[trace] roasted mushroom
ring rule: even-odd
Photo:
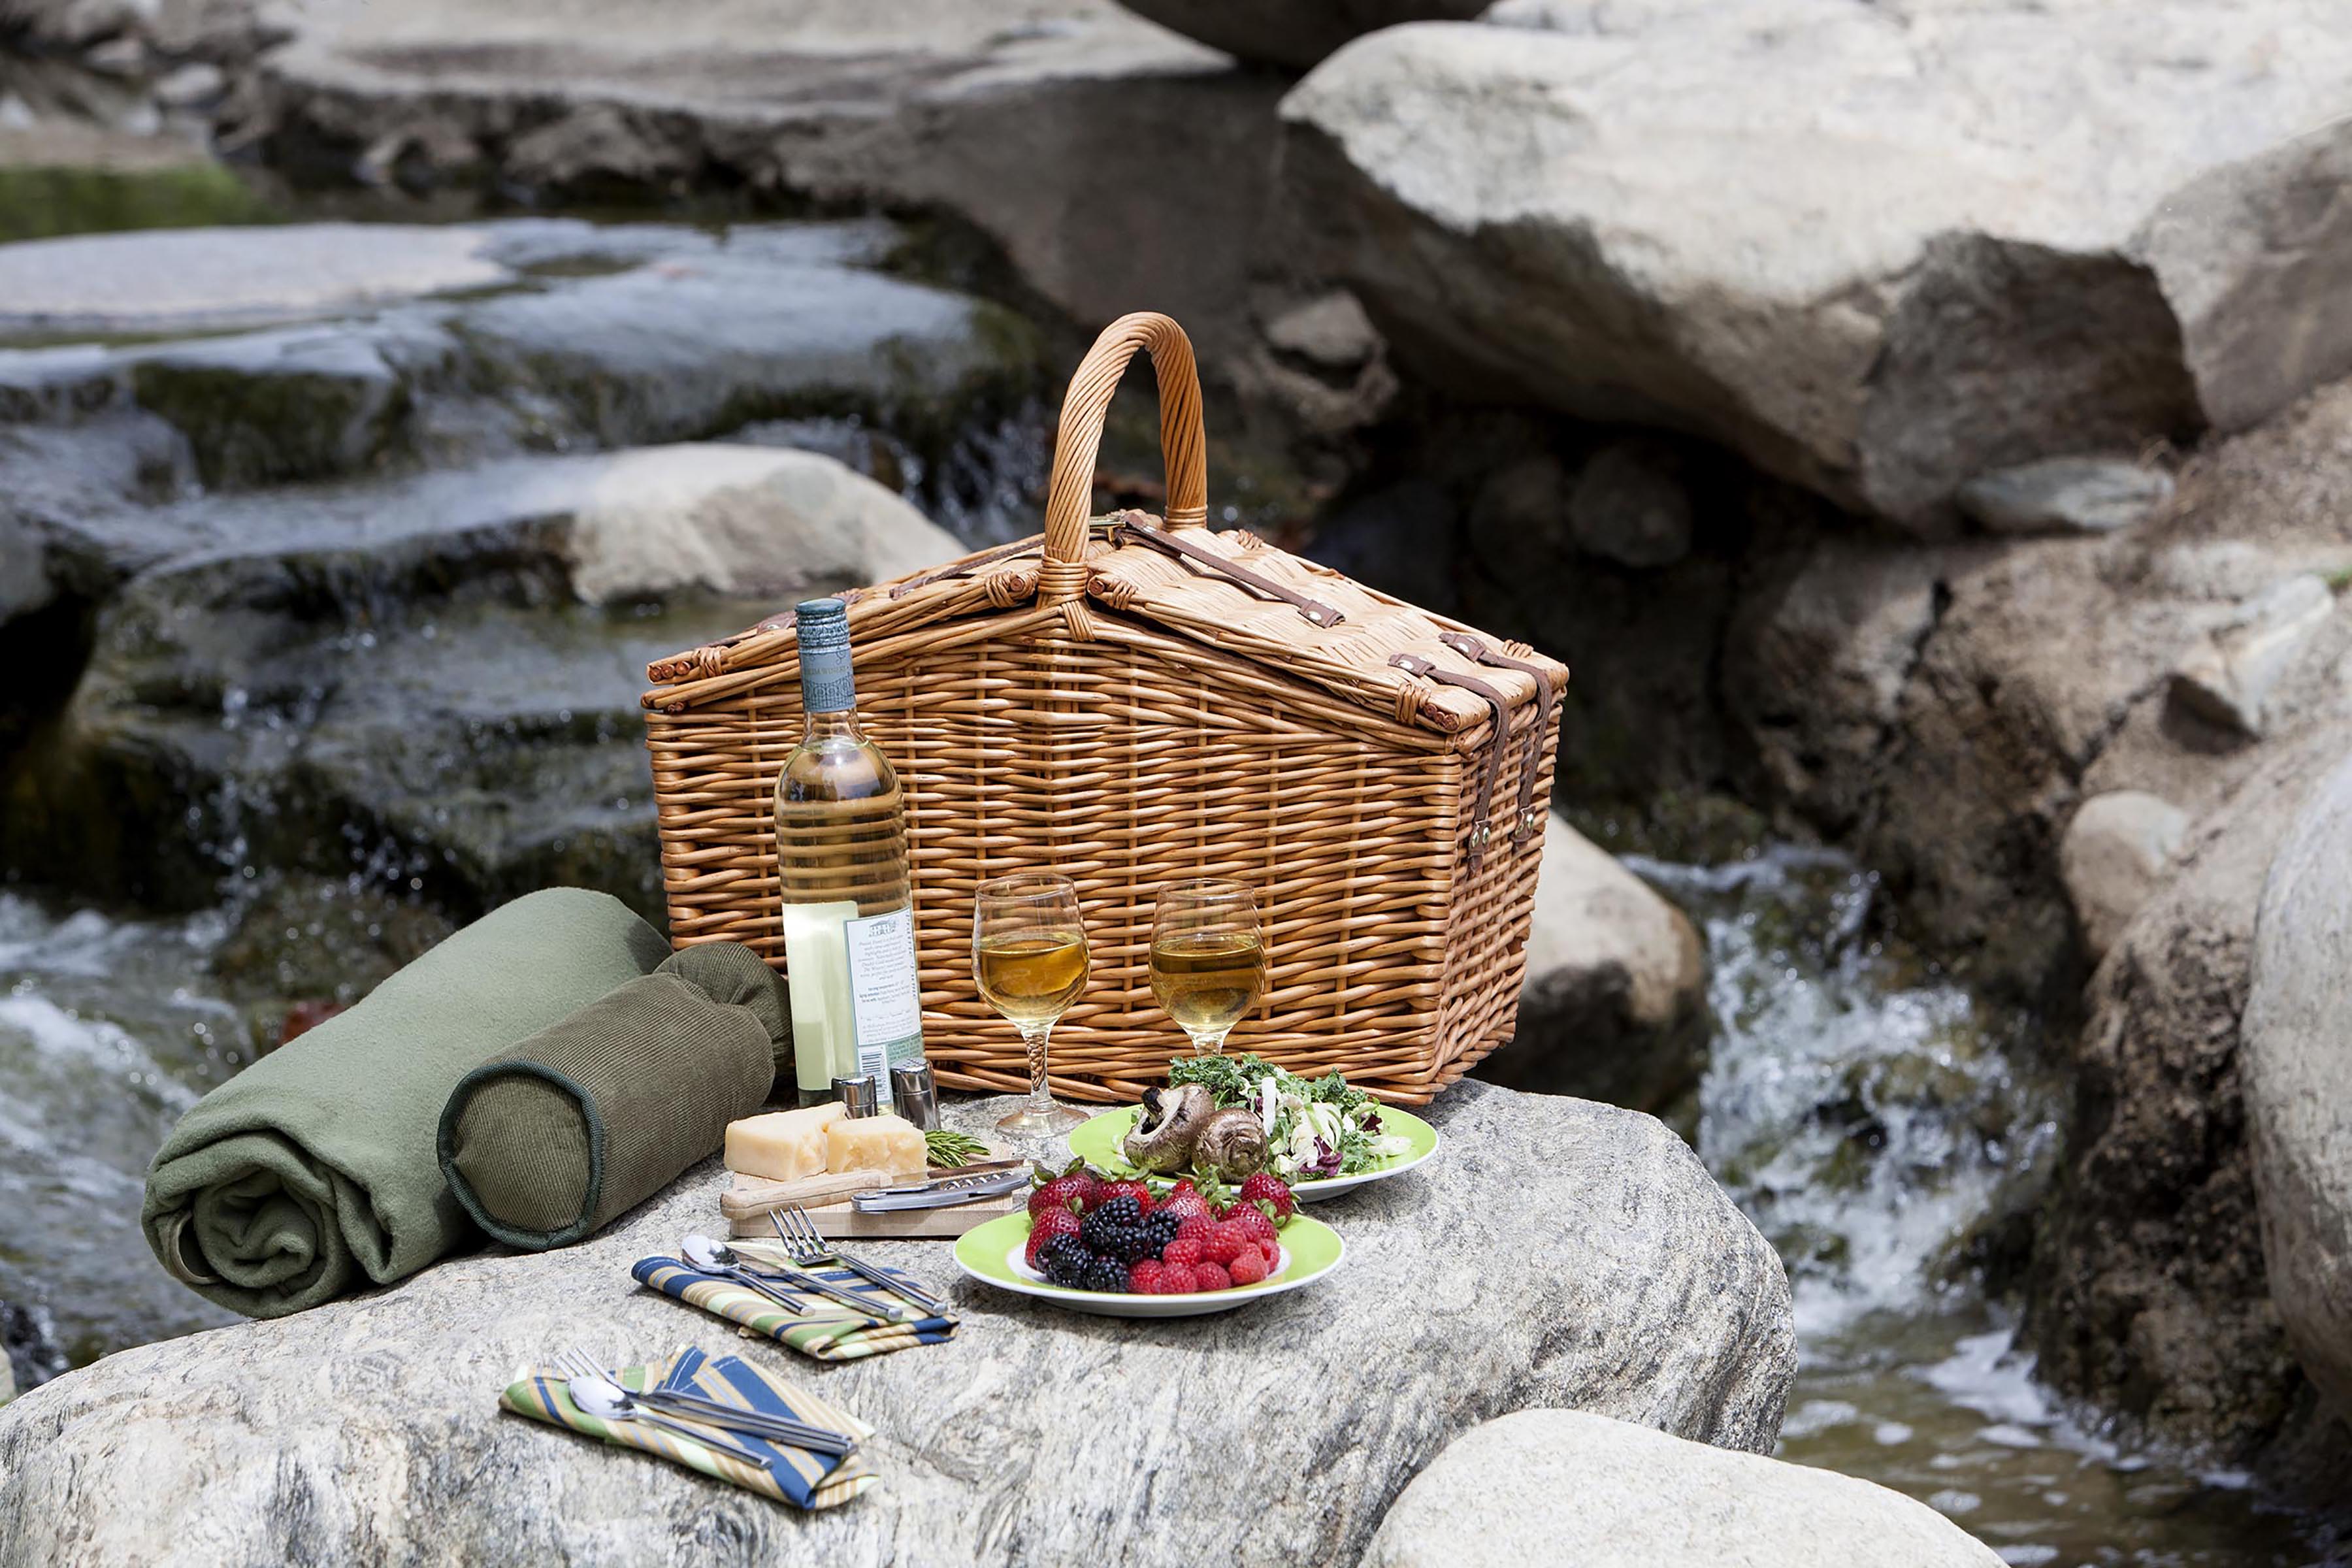
[[[1155,1088],[1145,1090],[1136,1123],[1121,1145],[1126,1159],[1142,1171],[1171,1174],[1185,1169],[1192,1163],[1195,1141],[1200,1128],[1215,1111],[1213,1091],[1199,1084],[1190,1084],[1166,1089]]]
[[[1266,1167],[1269,1157],[1269,1144],[1256,1113],[1244,1108],[1233,1107],[1214,1111],[1201,1123],[1192,1148],[1193,1165],[1226,1182],[1239,1182]]]

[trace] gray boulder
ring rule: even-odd
[[[2175,700],[2205,720],[2252,736],[2263,733],[2271,694],[2325,626],[2336,610],[2334,596],[2326,583],[2316,574],[2304,574],[2280,581],[2241,604],[2223,622],[2197,635],[2172,670],[2170,687]]]
[[[1244,60],[1307,69],[1357,36],[1402,23],[1433,20],[1467,20],[1484,10],[1489,0],[1282,0],[1278,5],[1258,0],[1120,0],[1127,8],[1174,30]]]
[[[1402,359],[1483,395],[1517,395],[1582,417],[1678,425],[1735,446],[1769,469],[1917,530],[1947,528],[1954,488],[1972,476],[2050,456],[2137,447],[2152,437],[2247,426],[2352,366],[2352,320],[2334,307],[2352,222],[2306,213],[2305,192],[2332,187],[2352,149],[2352,40],[2326,0],[2025,7],[1805,0],[1598,6],[1506,2],[1483,23],[1420,23],[1360,37],[1322,63],[1284,100],[1285,173],[1317,264],[1361,296]]]
[[[1707,1032],[1706,953],[1688,917],[1557,816],[1547,828],[1516,1035],[1480,1065],[1479,1076],[1514,1088],[1587,1098],[1654,1112],[1665,1111],[1697,1084]]]
[[[2272,864],[2260,903],[2242,1039],[2242,1070],[2269,1287],[2287,1337],[2305,1372],[2340,1411],[2352,1411],[2352,1051],[2347,1048],[2347,1019],[2352,1019],[2352,762],[2338,763],[2308,800]]]
[[[1466,1083],[1432,1108],[1447,1144],[1428,1168],[1318,1211],[1348,1240],[1349,1259],[1328,1282],[1226,1315],[1150,1324],[1074,1315],[955,1279],[944,1243],[877,1243],[866,1249],[949,1290],[963,1325],[949,1343],[836,1366],[805,1362],[631,1283],[628,1263],[715,1225],[720,1173],[707,1164],[587,1245],[547,1254],[454,1258],[388,1292],[120,1352],[34,1391],[0,1413],[0,1560],[78,1565],[164,1559],[199,1541],[208,1560],[451,1563],[546,1559],[602,1565],[704,1554],[850,1563],[1355,1561],[1421,1458],[1490,1417],[1532,1405],[1580,1408],[1707,1444],[1769,1451],[1794,1366],[1790,1306],[1780,1262],[1684,1146],[1648,1117]],[[761,1359],[874,1423],[882,1487],[845,1509],[803,1517],[682,1472],[499,1413],[495,1395],[521,1369],[574,1344],[613,1362],[688,1345]],[[950,1121],[985,1127],[1003,1102],[953,1104]]]
[[[2104,955],[2164,879],[2190,824],[2186,813],[2159,797],[2143,791],[2123,790],[2098,795],[2084,802],[2069,824],[2060,847],[2061,872],[2089,954],[2094,961]]]
[[[1390,1509],[1362,1561],[1362,1568],[1851,1568],[1855,1563],[1913,1568],[1993,1568],[2003,1560],[1925,1504],[1872,1482],[1755,1454],[1734,1453],[1581,1411],[1545,1409],[1507,1415],[1458,1436],[1413,1479]]]
[[[2172,479],[2161,470],[2118,459],[2056,458],[2005,468],[1968,480],[1956,494],[1959,510],[1990,532],[2018,534],[2063,533],[2099,534],[2131,527],[2153,515],[2169,500],[2174,489]]]

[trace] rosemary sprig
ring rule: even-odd
[[[951,1130],[940,1129],[925,1131],[924,1136],[928,1164],[937,1167],[954,1168],[988,1157],[990,1151],[987,1145],[977,1139]]]

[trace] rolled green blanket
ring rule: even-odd
[[[722,1147],[727,1124],[761,1108],[776,1076],[779,1045],[789,1038],[789,1008],[783,984],[751,948],[722,943],[688,947],[663,963],[657,973],[629,982],[467,1075],[451,1093],[439,1125],[439,1164],[457,1202],[485,1231],[505,1243],[535,1251],[585,1238]]]
[[[171,1131],[149,1173],[142,1225],[165,1269],[224,1308],[268,1318],[318,1305],[352,1288],[395,1281],[425,1267],[472,1234],[436,1161],[436,1129],[453,1088],[468,1073],[580,1008],[653,970],[669,952],[662,936],[614,897],[584,889],[555,888],[520,898],[469,925],[378,986],[364,1001],[279,1047],[200,1100]]]

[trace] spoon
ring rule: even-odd
[[[768,1468],[768,1460],[709,1428],[668,1417],[638,1405],[624,1389],[602,1380],[576,1377],[566,1382],[566,1392],[575,1408],[600,1420],[614,1422],[642,1422],[660,1427],[763,1469]]]
[[[698,1270],[719,1274],[756,1289],[772,1300],[783,1300],[767,1281],[773,1280],[827,1298],[854,1310],[860,1316],[886,1321],[905,1321],[912,1315],[912,1310],[903,1305],[866,1299],[796,1270],[782,1269],[772,1272],[754,1270],[749,1260],[732,1247],[711,1237],[697,1235],[686,1237],[682,1251],[687,1261]],[[787,1302],[797,1312],[798,1303]]]
[[[714,1405],[687,1396],[634,1393],[604,1374],[581,1373],[566,1381],[566,1389],[576,1407],[604,1419],[673,1417],[767,1440],[772,1443],[845,1457],[859,1446],[850,1436],[794,1420],[751,1411]]]

